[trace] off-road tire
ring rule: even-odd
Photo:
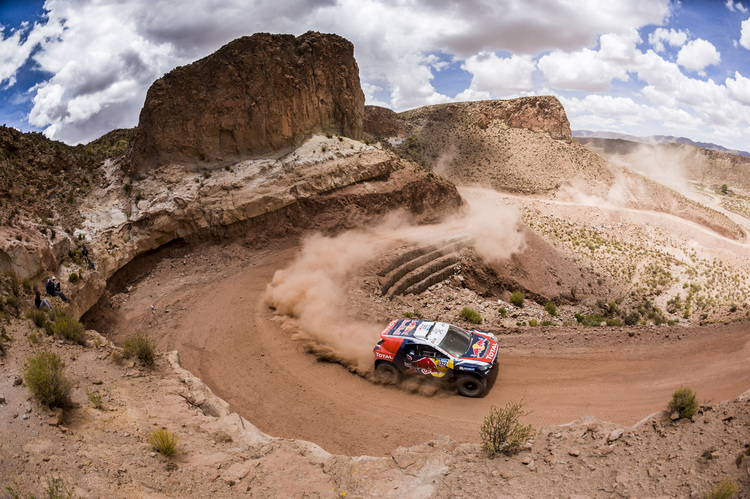
[[[460,395],[468,397],[478,397],[485,391],[485,381],[477,376],[470,374],[461,374],[456,377],[455,384],[457,390]]]
[[[380,381],[387,385],[391,385],[395,384],[399,382],[401,378],[401,373],[397,367],[393,363],[385,361],[382,361],[376,366],[375,371],[376,375]]]

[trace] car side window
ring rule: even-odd
[[[424,345],[420,345],[419,350],[420,348],[419,354],[424,357],[436,358],[440,358],[441,356],[434,348]]]

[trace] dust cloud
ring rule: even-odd
[[[601,152],[599,153],[612,162],[617,163],[656,182],[668,187],[687,197],[697,201],[701,201],[701,196],[690,186],[690,172],[702,170],[706,159],[689,148],[671,147],[667,145],[655,146],[642,144],[627,154],[608,154]]]
[[[461,213],[438,224],[426,226],[413,225],[408,215],[397,212],[375,227],[349,231],[333,237],[314,234],[303,240],[300,254],[289,267],[277,271],[266,291],[266,302],[280,314],[284,329],[303,342],[308,350],[322,358],[340,363],[358,374],[364,374],[372,370],[372,351],[384,324],[393,318],[383,316],[383,323],[372,323],[356,319],[347,308],[346,283],[358,268],[389,247],[405,242],[428,244],[437,243],[458,237],[471,237],[476,253],[488,262],[500,261],[525,248],[525,242],[520,227],[520,218],[516,209],[505,205],[497,193],[484,189],[461,189],[461,193],[467,202]]]

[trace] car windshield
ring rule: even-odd
[[[455,326],[451,325],[448,329],[447,333],[438,346],[450,354],[455,357],[460,357],[468,350],[471,339],[471,334]]]

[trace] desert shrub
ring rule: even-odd
[[[403,317],[408,318],[412,318],[423,319],[423,315],[419,309],[415,309],[412,311],[408,311],[403,313]]]
[[[551,321],[549,320],[545,320],[541,322],[541,326],[552,326],[555,324]]]
[[[27,311],[24,315],[24,317],[31,320],[34,325],[38,328],[43,328],[47,321],[47,317],[44,311],[40,309],[32,309]]]
[[[606,324],[609,326],[622,326],[622,321],[618,318],[608,318],[610,319],[606,319]]]
[[[459,317],[473,324],[482,324],[483,319],[479,313],[473,309],[468,307],[463,307],[459,313]]]
[[[698,411],[698,404],[695,392],[690,387],[683,386],[675,391],[669,403],[667,408],[670,413],[677,411],[680,415],[681,418],[690,418]]]
[[[525,298],[525,294],[520,291],[516,291],[511,294],[509,301],[512,304],[517,307],[523,307],[523,305]]]
[[[75,272],[74,272],[69,275],[68,280],[70,283],[74,283],[78,282],[79,278],[78,274]]]
[[[176,452],[177,448],[178,437],[173,433],[163,428],[159,428],[150,434],[148,438],[149,442],[156,451],[167,457],[171,456]]]
[[[500,453],[511,454],[517,452],[524,443],[535,436],[535,429],[530,425],[522,425],[520,419],[532,413],[522,410],[525,404],[523,400],[516,402],[508,402],[504,408],[499,409],[493,404],[490,410],[490,414],[484,418],[480,431],[483,447],[491,456]]]
[[[89,400],[95,408],[100,410],[103,408],[103,404],[101,394],[97,391],[91,391],[86,388],[86,393]]]
[[[504,307],[500,307],[498,310],[499,315],[504,318],[508,317],[507,316],[507,311]]]
[[[231,443],[233,440],[231,436],[227,433],[223,431],[219,430],[211,434],[211,437],[215,443]]]
[[[15,294],[11,294],[6,297],[5,303],[10,307],[17,309],[18,307],[18,298]]]
[[[77,320],[67,313],[63,313],[58,315],[57,315],[51,325],[51,329],[52,333],[69,341],[72,341],[80,345],[85,345],[85,333],[83,325]]]
[[[136,334],[126,339],[123,345],[123,355],[126,357],[135,357],[141,361],[145,366],[151,366],[154,364],[156,356],[156,348],[155,341],[153,340],[147,335],[141,332],[137,332]]]
[[[63,373],[64,363],[58,354],[48,351],[43,351],[34,356],[27,359],[23,367],[24,375],[24,381],[34,397],[42,403],[50,407],[66,407],[70,405],[70,400],[69,396],[70,386]]]
[[[558,314],[556,306],[552,301],[548,301],[545,305],[545,309],[551,316],[555,316],[555,318]]]
[[[737,492],[738,488],[737,484],[730,478],[726,478],[715,484],[710,492],[704,494],[704,498],[709,499],[730,499]]]
[[[538,321],[535,319],[531,319],[528,321],[528,325],[532,327],[536,327],[538,325]]]
[[[638,324],[641,318],[641,315],[636,310],[632,310],[627,316],[626,314],[624,321],[625,325],[629,326],[633,326]]]
[[[118,365],[122,364],[123,359],[122,355],[119,351],[115,350],[116,351],[112,351],[111,358],[114,363]]]
[[[586,315],[577,313],[573,315],[579,323],[584,326],[593,327],[600,326],[602,322],[605,322],[605,318],[598,314],[594,314]]]

